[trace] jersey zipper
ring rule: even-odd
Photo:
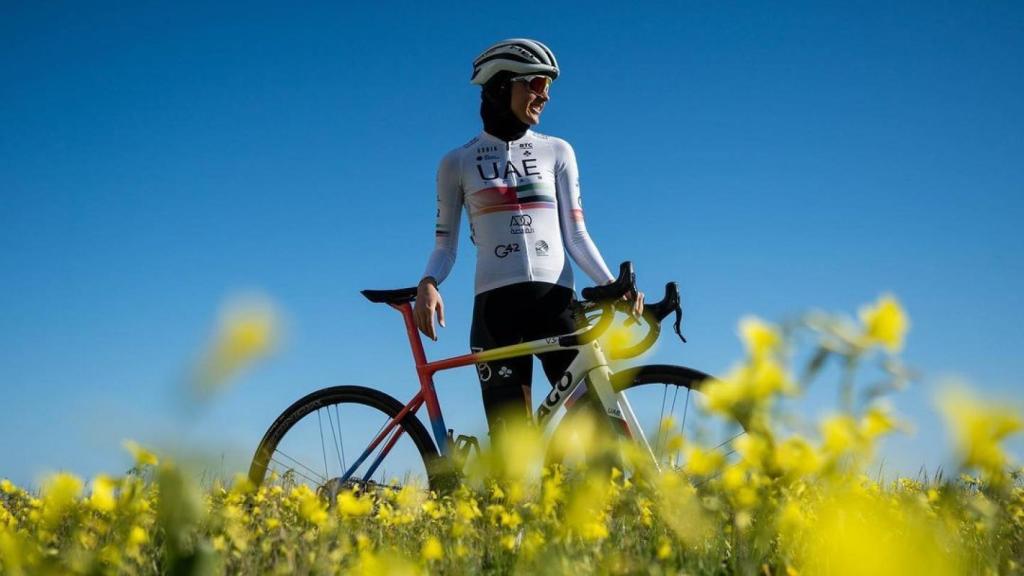
[[[530,247],[527,240],[527,234],[524,233],[521,237],[522,246],[520,248],[525,260],[526,271],[529,281],[535,281],[533,270],[532,260],[530,252]],[[506,163],[513,163],[511,152],[511,141],[506,141]],[[518,172],[514,171],[512,177],[513,187],[518,188],[519,182]],[[523,210],[519,207],[516,214],[523,215]],[[518,205],[518,190],[516,199]],[[506,166],[506,172],[508,171]]]

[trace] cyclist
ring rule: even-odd
[[[488,48],[474,60],[471,83],[482,86],[480,112],[484,130],[467,143],[443,156],[437,174],[437,217],[435,246],[418,287],[414,314],[419,330],[436,341],[435,314],[441,327],[445,326],[443,301],[438,289],[455,261],[462,208],[469,216],[471,238],[477,249],[474,308],[470,338],[471,350],[478,351],[576,331],[571,304],[574,298],[573,274],[566,252],[597,285],[615,280],[585,228],[580,196],[578,171],[573,149],[566,141],[532,131],[550,98],[549,87],[560,71],[553,53],[541,42],[522,38],[503,40]],[[530,418],[532,357],[524,356],[477,365],[491,438],[503,428],[505,418]],[[554,385],[574,358],[574,350],[539,354],[545,374]],[[631,294],[636,313],[643,313],[643,293]]]

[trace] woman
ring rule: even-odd
[[[573,273],[565,251],[596,284],[604,284],[615,280],[586,231],[581,204],[578,172],[573,148],[563,140],[532,132],[550,98],[549,88],[560,72],[553,53],[542,43],[527,39],[508,39],[491,46],[475,60],[471,83],[482,86],[481,114],[484,131],[463,146],[448,153],[441,161],[437,176],[437,212],[436,243],[419,286],[414,312],[419,330],[436,341],[434,315],[444,327],[444,306],[437,286],[445,279],[455,261],[462,208],[466,208],[470,222],[471,238],[478,251],[473,319],[470,340],[473,352],[575,331],[571,307],[574,295]],[[485,409],[492,438],[509,418],[530,419],[532,358],[525,356],[477,365]],[[545,353],[539,356],[548,380],[555,383],[571,362],[575,351]],[[642,312],[643,294],[635,297],[635,310]]]

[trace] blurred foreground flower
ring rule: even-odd
[[[905,335],[909,328],[909,320],[898,300],[892,295],[884,294],[875,303],[862,307],[858,313],[864,326],[864,339],[867,345],[881,344],[891,352],[899,352],[902,348]]]
[[[780,519],[784,544],[796,560],[800,572],[809,574],[895,576],[911,574],[950,575],[963,573],[961,555],[955,539],[945,526],[908,502],[897,503],[886,497],[841,488],[832,491],[820,505],[812,506],[814,522],[806,522],[797,506],[787,505]]]
[[[138,443],[132,440],[124,440],[122,444],[125,449],[133,456],[135,468],[140,470],[148,466],[154,466],[159,463],[159,459],[153,452],[145,448]]]
[[[42,490],[43,522],[49,527],[54,529],[66,511],[74,505],[83,487],[83,482],[74,475],[66,473],[58,473],[51,476],[44,481]]]
[[[740,320],[739,327],[740,336],[749,355],[756,359],[761,359],[778,351],[782,341],[782,337],[779,328],[755,316],[746,316]]]
[[[194,372],[193,391],[200,398],[206,398],[226,387],[231,379],[249,365],[269,355],[279,339],[280,322],[278,313],[270,300],[258,294],[231,298],[223,307],[213,339]]]
[[[985,475],[986,479],[995,484],[1004,484],[1008,479],[1008,471],[1009,459],[1000,444],[1004,439],[1024,429],[1024,422],[1019,412],[1005,405],[982,401],[966,390],[953,388],[948,390],[940,395],[938,403],[945,418],[961,463],[963,467],[978,469]]]

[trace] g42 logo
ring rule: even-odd
[[[496,246],[494,251],[495,255],[499,258],[504,258],[510,254],[514,252],[520,252],[520,245],[517,243],[511,243],[509,244]]]

